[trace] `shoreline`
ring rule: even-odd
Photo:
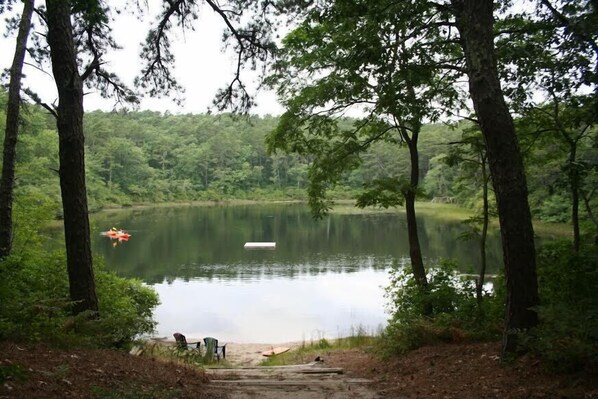
[[[227,342],[218,342],[226,345],[226,361],[235,367],[250,367],[257,366],[268,357],[262,355],[263,352],[280,347],[288,347],[290,351],[306,345],[306,341],[288,341],[290,342],[270,343],[249,343]],[[144,342],[171,346],[177,345],[175,339],[155,338],[145,339]],[[188,342],[195,342],[202,341],[203,338],[186,337]]]

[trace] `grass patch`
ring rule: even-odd
[[[416,204],[416,211],[418,215],[431,217],[438,220],[451,221],[464,221],[473,216],[473,210],[454,204],[435,203],[423,201],[418,201]],[[345,215],[374,214],[404,214],[405,211],[403,207],[391,208],[386,209],[382,208],[374,208],[370,207],[362,209],[354,206],[354,201],[350,200],[338,200],[335,204],[331,212],[336,214]],[[563,238],[571,235],[571,226],[566,223],[552,223],[537,221],[533,221],[534,229],[535,233],[542,238]],[[499,223],[497,218],[492,218],[490,222],[491,227],[499,230]]]
[[[360,330],[358,333],[348,337],[331,340],[323,338],[316,341],[306,342],[304,341],[299,347],[293,348],[289,351],[275,356],[270,357],[261,362],[260,366],[278,366],[296,364],[303,364],[312,362],[318,357],[325,357],[330,352],[357,348],[370,349],[377,347],[380,338],[376,336],[366,335]]]
[[[371,207],[365,208],[359,208],[354,205],[354,201],[341,201],[337,201],[329,213],[341,215],[355,215],[378,214],[399,214],[403,212],[402,208],[375,208]]]
[[[5,382],[10,380],[17,381],[24,381],[26,378],[26,373],[22,366],[15,364],[7,363],[9,364],[3,364],[0,360],[0,384],[4,384]]]
[[[472,211],[454,204],[448,204],[425,202],[420,201],[416,203],[416,210],[419,215],[424,215],[448,221],[461,221],[471,217]],[[350,200],[337,200],[331,212],[335,214],[347,215],[372,214],[403,214],[405,211],[403,207],[389,208],[377,208],[373,207],[359,208],[354,205],[356,201]]]
[[[572,235],[572,228],[570,224],[564,223],[550,223],[546,222],[534,221],[533,225],[535,234],[543,238],[561,239],[571,237]]]
[[[199,351],[195,349],[181,349],[176,346],[162,343],[146,342],[141,344],[142,352],[143,355],[158,360],[189,365],[204,368],[228,368],[232,365],[225,359],[221,359],[219,362],[216,358],[206,354],[203,350]]]
[[[420,202],[416,202],[416,211],[418,215],[423,215],[432,217],[437,219],[449,221],[463,221],[473,216],[473,211],[470,209],[464,208],[454,204],[449,204],[426,202]]]

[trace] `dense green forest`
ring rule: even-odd
[[[230,114],[212,115],[175,115],[149,111],[133,112],[94,112],[85,114],[84,123],[88,196],[92,212],[107,207],[145,203],[234,199],[305,199],[310,159],[295,154],[267,153],[264,137],[276,127],[279,118],[271,116],[238,117]],[[459,148],[463,147],[463,134],[467,135],[468,125],[429,124],[424,126],[419,144],[421,189],[420,200],[451,201],[472,208],[479,206],[481,191],[480,171],[469,162],[451,162]],[[19,138],[16,190],[18,194],[34,193],[54,202],[59,214],[58,141],[54,119],[43,109],[30,104],[24,108],[21,134]],[[528,135],[523,138],[532,212],[539,221],[570,222],[570,199],[563,171],[567,168],[567,147],[557,142]],[[367,182],[382,177],[409,174],[408,148],[388,143],[377,143],[361,159],[360,167],[346,175],[333,192],[337,198],[349,198]],[[598,183],[598,166],[597,135],[595,130],[578,143],[578,163],[584,167],[583,191],[588,201],[580,214],[588,232],[594,228],[588,210],[595,209],[598,199],[592,195]],[[0,97],[0,104],[5,108],[6,96],[4,91]],[[5,116],[0,112],[0,127],[4,128]],[[343,122],[349,127],[353,121],[348,119]]]

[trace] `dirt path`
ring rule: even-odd
[[[301,346],[302,342],[286,342],[288,343],[266,344],[226,343],[226,361],[231,364],[233,368],[215,368],[207,370],[207,376],[211,380],[210,387],[235,399],[255,398],[274,399],[284,398],[297,399],[319,399],[323,398],[338,399],[344,398],[371,399],[380,397],[371,388],[371,381],[363,378],[354,378],[347,376],[342,368],[326,367],[323,363],[315,362],[300,365],[265,367],[259,365],[265,358],[262,353],[275,347],[287,347],[291,350]]]
[[[246,367],[226,369],[209,369],[207,374],[211,381],[210,387],[227,394],[232,398],[239,399],[252,398],[275,399],[281,398],[298,399],[318,399],[322,398],[335,399],[353,398],[358,399],[373,399],[379,397],[371,387],[371,381],[363,378],[351,378],[344,375],[344,370],[340,368],[327,367],[317,361],[309,364],[287,366],[265,367]]]

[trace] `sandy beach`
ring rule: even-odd
[[[226,344],[226,358],[233,366],[254,366],[267,358],[261,354],[265,351],[271,350],[278,347],[287,347],[291,349],[300,347],[303,343],[301,342],[293,342],[269,344],[249,343],[236,343],[232,342]]]
[[[225,342],[219,342],[219,345],[226,344],[226,359],[232,366],[241,367],[255,366],[267,358],[262,353],[269,350],[282,347],[288,348],[292,350],[301,346],[305,343],[297,340],[296,342],[270,343],[247,343]],[[175,345],[174,339],[152,339],[152,341],[169,345]],[[188,342],[197,342],[203,340],[200,338],[186,337]]]

